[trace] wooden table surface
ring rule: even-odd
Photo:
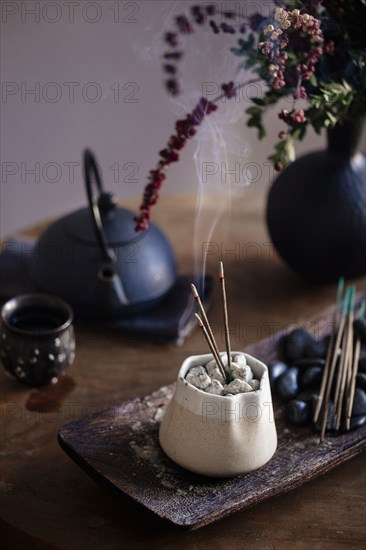
[[[72,462],[57,445],[57,431],[63,424],[125,400],[149,393],[174,380],[184,357],[207,351],[199,331],[190,336],[182,347],[147,343],[135,337],[99,332],[76,322],[77,352],[75,361],[69,372],[76,385],[57,412],[43,413],[28,411],[25,405],[32,391],[10,380],[0,372],[1,412],[1,487],[0,539],[2,548],[79,550],[83,548],[108,549],[199,549],[216,550],[229,548],[274,549],[359,549],[366,544],[366,496],[365,453],[296,490],[262,503],[256,507],[196,531],[181,531],[163,522],[128,498],[118,500],[103,490]],[[240,349],[249,343],[269,336],[276,330],[287,330],[332,304],[336,286],[311,286],[292,274],[277,258],[270,246],[263,215],[263,199],[248,195],[234,201],[231,213],[226,213],[216,229],[208,247],[207,270],[215,275],[220,258],[225,262],[233,347]],[[180,272],[193,273],[193,229],[195,217],[195,203],[191,197],[174,198],[165,197],[155,211],[155,219],[168,234],[177,254]],[[216,284],[210,317],[223,347],[220,295]],[[217,200],[213,198],[205,206],[205,216],[198,227],[207,229],[215,214]],[[209,240],[203,232],[196,235],[197,267],[202,267],[202,249]],[[27,232],[35,236],[41,231],[39,227]],[[365,280],[357,283],[365,288]]]

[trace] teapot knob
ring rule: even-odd
[[[116,208],[118,204],[118,198],[110,192],[104,192],[100,194],[98,201],[98,205],[102,218],[106,217],[109,218],[113,216]]]

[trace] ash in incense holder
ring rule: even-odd
[[[197,474],[215,477],[229,477],[249,472],[259,468],[268,462],[275,452],[277,445],[277,436],[273,413],[271,393],[267,366],[259,360],[247,354],[231,350],[229,337],[225,287],[222,264],[220,276],[221,281],[227,338],[227,349],[225,353],[220,353],[198,294],[193,285],[192,290],[202,317],[197,316],[202,330],[207,340],[211,354],[192,356],[187,358],[183,363],[179,373],[175,392],[162,421],[159,433],[160,444],[165,453],[177,464]]]
[[[205,364],[193,367],[189,370],[186,376],[186,380],[195,387],[211,394],[231,396],[237,394],[250,392],[258,390],[260,386],[260,381],[254,377],[254,373],[247,363],[245,355],[243,353],[232,355],[231,369],[228,381],[223,375],[217,364],[215,359],[212,359]],[[222,362],[225,368],[227,367],[227,356],[221,355]]]

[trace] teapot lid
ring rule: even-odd
[[[114,260],[108,247],[130,244],[141,239],[143,235],[135,231],[134,213],[117,207],[118,199],[110,193],[104,191],[100,170],[93,152],[87,149],[84,153],[84,175],[89,208],[79,210],[71,214],[64,219],[66,234],[88,245],[99,245],[105,262],[113,264]],[[94,194],[94,186],[98,193],[98,198]]]
[[[140,240],[144,234],[135,232],[134,213],[127,209],[117,207],[117,200],[109,193],[102,193],[99,198],[98,205],[101,220],[105,236],[110,246],[122,246]],[[89,208],[82,208],[70,214],[64,218],[64,226],[67,233],[72,237],[89,245],[98,245],[98,240]]]

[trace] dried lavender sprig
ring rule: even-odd
[[[185,145],[188,139],[194,136],[196,132],[195,128],[203,122],[205,116],[217,110],[217,103],[225,97],[231,99],[242,88],[250,83],[258,82],[261,79],[252,79],[251,81],[236,85],[232,82],[222,85],[223,92],[210,102],[202,97],[194,110],[184,119],[176,121],[176,133],[170,137],[167,148],[160,151],[160,159],[155,169],[150,171],[149,181],[145,188],[142,202],[140,206],[140,214],[135,218],[136,226],[136,231],[143,231],[148,228],[151,217],[151,208],[158,202],[160,189],[166,177],[165,172],[171,163],[177,162],[179,158],[177,151],[180,151]]]

